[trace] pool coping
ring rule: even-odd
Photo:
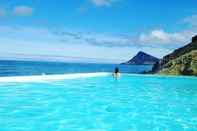
[[[70,79],[91,78],[89,77],[101,77],[110,75],[113,73],[107,72],[96,72],[92,73],[81,73],[67,74],[63,74],[45,75],[41,75],[23,76],[12,76],[0,77],[0,82],[5,83],[14,82],[35,82],[52,81],[56,81]],[[191,76],[180,76],[166,75],[148,74],[136,74],[126,73],[122,73],[122,76],[145,77],[149,77],[166,78],[181,78],[186,79],[184,78],[191,79],[196,79],[197,81],[197,77]]]
[[[48,80],[53,81],[61,80],[70,79],[77,79],[82,78],[97,77],[106,76],[110,74],[111,73],[104,72],[100,72],[98,73],[80,73],[70,74],[66,74],[50,75],[41,75],[25,76],[12,76],[4,77],[0,77],[0,82],[33,82],[46,81],[50,81]]]

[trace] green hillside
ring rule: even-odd
[[[160,74],[175,75],[197,75],[197,50],[193,51],[189,52],[191,53],[186,53],[186,54],[179,57],[175,59],[171,60],[166,64],[163,67],[158,73]]]
[[[171,53],[162,58],[159,63],[156,63],[153,67],[152,73],[156,73],[168,75],[197,75],[197,36],[196,36],[192,38],[192,42],[178,49],[177,49]]]

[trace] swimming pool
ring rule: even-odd
[[[197,78],[193,77],[168,77],[145,75],[132,75],[126,74],[122,75],[120,79],[114,79],[109,73],[95,73],[93,74],[63,75],[46,76],[22,77],[0,78],[0,131],[65,131],[124,131],[147,130],[164,131],[162,130],[177,131],[185,130],[192,131],[197,130]]]

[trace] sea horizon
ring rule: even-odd
[[[152,69],[152,65],[123,65],[119,64],[99,63],[85,63],[65,62],[61,62],[57,61],[53,62],[49,61],[38,61],[40,60],[35,61],[27,60],[29,61],[21,60],[0,60],[0,76],[17,76],[34,75],[53,74],[60,74],[77,73],[81,73],[100,72],[110,72],[112,73],[114,71],[115,67],[119,67],[121,73],[141,73],[145,71],[149,71]]]

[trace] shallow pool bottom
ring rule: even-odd
[[[92,77],[80,77],[69,79],[43,79],[39,81],[21,81],[13,81],[1,82],[0,87],[0,130],[5,131],[17,131],[19,130],[30,131],[40,130],[55,131],[53,130],[62,131],[66,130],[71,131],[90,131],[94,130],[103,131],[152,130],[168,130],[173,131],[178,130],[197,130],[197,79],[193,77],[171,77],[132,75],[123,74],[120,79],[114,79],[110,74],[100,75],[99,76],[95,75]]]

